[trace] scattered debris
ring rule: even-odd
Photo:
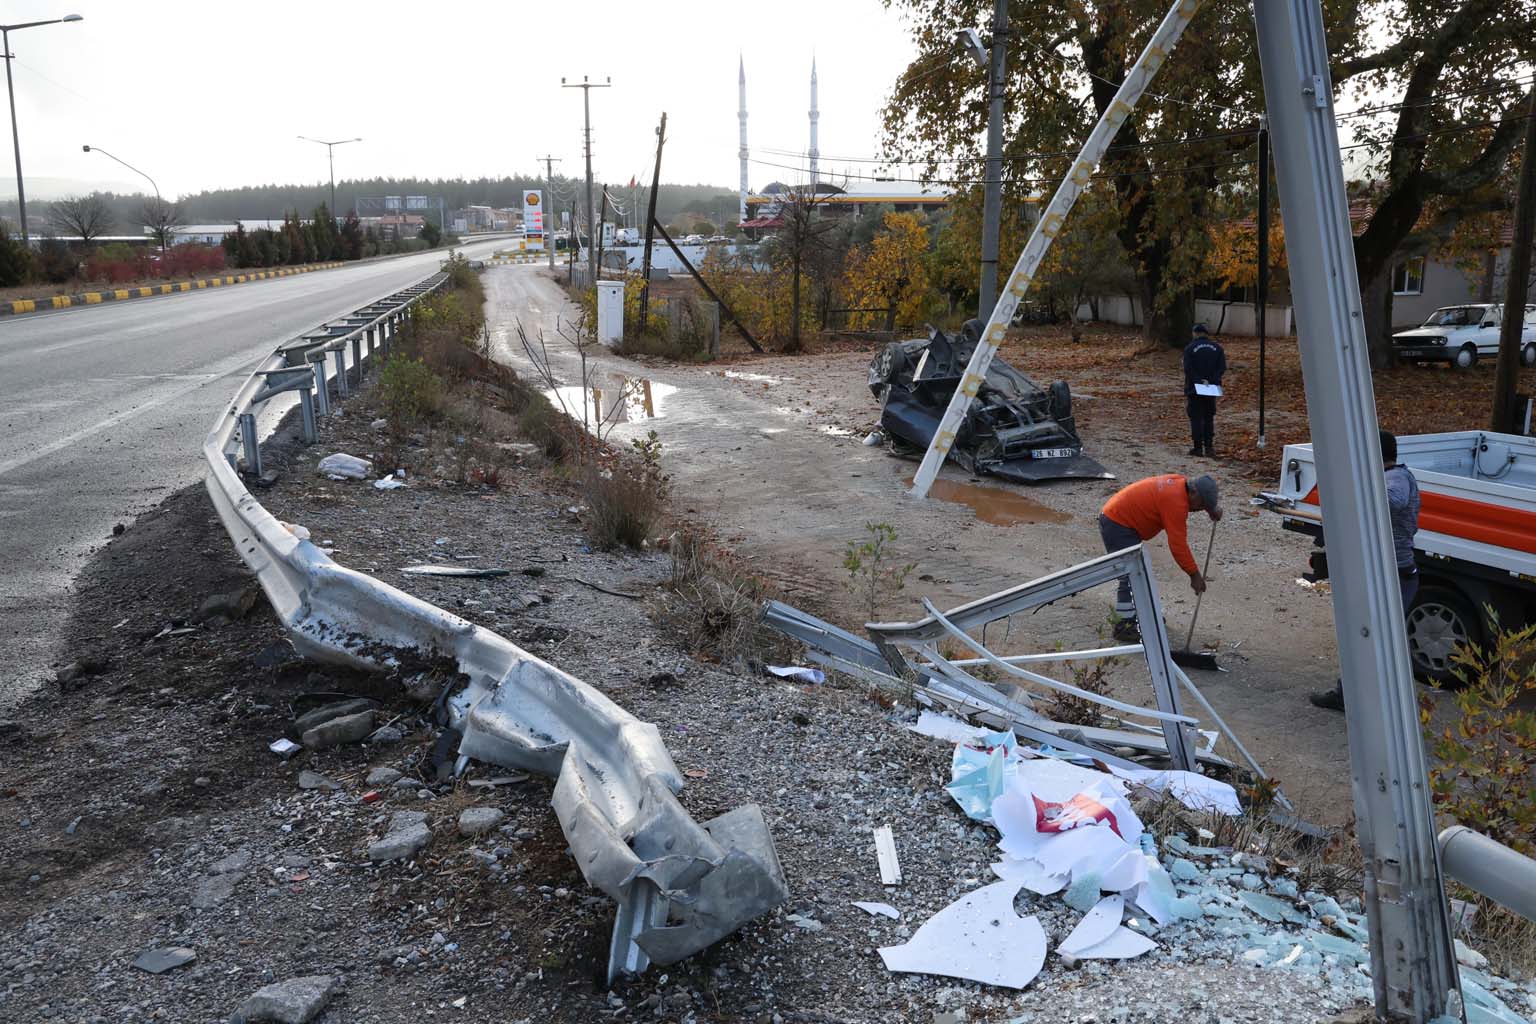
[[[390,476],[392,477],[383,477],[374,481],[373,485],[375,489],[384,490],[390,490],[402,488],[407,486],[405,481],[398,477]]]
[[[320,459],[315,472],[336,480],[354,479],[359,480],[365,479],[372,474],[372,465],[370,461],[343,453],[336,453]]]
[[[463,578],[486,578],[506,576],[512,571],[504,568],[456,566],[430,563],[407,566],[399,571],[405,574],[412,575]]]
[[[504,811],[493,807],[467,807],[461,813],[458,820],[458,829],[460,834],[467,837],[479,836],[495,829],[503,822],[506,816]]]
[[[791,666],[771,666],[765,666],[766,671],[779,678],[793,679],[812,684],[823,684],[827,678],[822,670],[807,667]]]
[[[889,886],[900,884],[902,877],[891,825],[883,825],[874,829],[874,835],[877,857],[882,884]]]
[[[303,769],[298,776],[298,787],[302,790],[310,791],[319,790],[337,791],[341,788],[340,784],[319,773]]]
[[[888,904],[879,902],[852,901],[852,905],[874,916],[884,916],[894,920],[899,920],[901,916],[900,911]]]
[[[423,812],[397,811],[391,817],[385,836],[368,847],[368,857],[376,862],[398,859],[410,859],[423,849],[431,839],[431,832],[426,822],[428,816]]]
[[[163,947],[142,951],[132,962],[132,966],[152,974],[160,974],[195,961],[197,956],[193,949],[186,947]]]
[[[269,750],[282,757],[286,758],[303,749],[301,745],[285,737],[272,741],[269,745]]]
[[[989,884],[962,897],[926,921],[905,945],[879,948],[878,953],[890,971],[944,975],[1018,989],[1028,986],[1043,966],[1046,953],[1046,935],[1037,917],[1021,918],[1014,909],[1014,900],[1020,889],[1019,883],[1005,880]]]

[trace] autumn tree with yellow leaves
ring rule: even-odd
[[[844,273],[844,296],[849,307],[863,311],[851,314],[849,322],[853,329],[867,329],[881,325],[885,331],[894,331],[897,324],[912,325],[921,322],[930,300],[930,282],[926,257],[929,247],[928,231],[921,217],[913,213],[887,213],[883,219],[884,230],[867,245],[857,247],[850,251]]]

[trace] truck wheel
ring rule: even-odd
[[[1477,348],[1473,345],[1467,344],[1458,351],[1453,358],[1453,364],[1458,369],[1468,369],[1475,365],[1478,359]]]
[[[1481,625],[1476,612],[1457,590],[1435,586],[1424,586],[1419,590],[1406,616],[1409,653],[1416,676],[1445,684],[1457,682],[1454,672],[1453,654],[1458,647],[1481,643]]]
[[[1523,365],[1528,367],[1536,364],[1536,344],[1526,344],[1522,350],[1521,355],[1521,361]]]

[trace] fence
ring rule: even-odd
[[[448,724],[461,732],[459,768],[474,758],[557,776],[552,805],[585,879],[619,903],[608,964],[609,977],[688,957],[787,899],[787,889],[767,825],[757,805],[744,805],[700,825],[676,800],[684,782],[654,726],[638,720],[589,685],[523,651],[501,636],[332,560],[305,538],[303,530],[278,521],[251,495],[240,475],[241,454],[248,474],[263,474],[254,409],[282,393],[298,392],[306,440],[316,439],[316,422],[361,379],[375,350],[387,353],[416,303],[442,286],[441,273],[280,345],[247,379],[204,439],[208,494],[239,553],[255,575],[298,652],[315,660],[381,671],[395,649],[452,659],[469,682],[444,702]]]

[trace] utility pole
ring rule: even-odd
[[[19,145],[19,132],[17,124],[11,66],[14,57],[9,46],[9,32],[29,28],[54,24],[78,22],[84,20],[79,14],[71,14],[59,19],[4,25],[0,25],[0,59],[5,59],[7,87],[12,129],[16,174],[19,224],[24,246],[29,246],[30,240],[27,219],[23,176]]]
[[[550,222],[550,212],[553,208],[552,162],[560,162],[559,158],[555,158],[550,155],[541,158],[546,164],[546,192],[543,215],[545,222],[544,240],[548,256],[548,264],[551,271],[555,270],[553,239],[554,224]]]
[[[1530,115],[1527,120],[1524,153],[1514,213],[1514,225],[1497,362],[1492,427],[1496,432],[1519,433],[1521,425],[1516,392],[1521,353],[1524,316],[1531,264],[1533,234],[1536,230],[1536,92],[1533,93]]]
[[[328,151],[328,159],[330,178],[330,204],[329,211],[333,220],[336,216],[334,165],[333,146],[355,142],[362,141],[361,137],[340,140],[326,141],[299,135],[297,138],[326,146]]]
[[[995,0],[993,30],[990,46],[988,135],[985,174],[981,274],[979,292],[978,318],[984,322],[989,318],[996,301],[1000,234],[1002,171],[1002,140],[1004,109],[1004,79],[1008,29],[1008,0]]]
[[[639,328],[642,335],[647,328],[653,240],[657,198],[659,187],[659,174],[664,143],[667,114],[663,112],[656,132],[657,146],[652,185],[648,201],[648,209],[646,221],[646,233],[643,257],[642,288],[640,301]]]
[[[583,90],[584,106],[584,133],[586,172],[586,195],[589,233],[595,229],[595,210],[594,206],[590,112],[590,89],[611,87],[611,77],[606,79],[604,83],[590,83],[586,75],[581,82],[567,84],[565,78],[561,78],[562,88],[579,88]],[[589,264],[591,279],[595,287],[598,276],[596,242],[594,238],[589,245]]]
[[[1266,448],[1265,414],[1266,382],[1266,316],[1269,264],[1269,184],[1269,140],[1267,119],[1261,114],[1258,135],[1258,206],[1256,330],[1259,336],[1258,419],[1257,447]]]

